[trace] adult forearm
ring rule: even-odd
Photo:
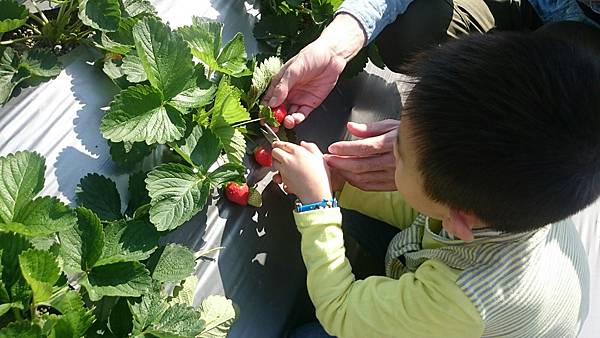
[[[350,14],[344,13],[340,13],[334,17],[334,19],[323,31],[319,39],[320,40],[330,46],[332,49],[338,56],[343,58],[346,62],[356,55],[364,45],[367,39],[366,34],[358,20]]]

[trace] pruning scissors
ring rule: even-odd
[[[280,141],[280,139],[278,136],[268,124],[265,124],[264,126],[260,128],[260,129],[264,136],[271,145],[276,141]]]

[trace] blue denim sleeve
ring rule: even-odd
[[[533,7],[540,18],[544,23],[560,21],[576,21],[588,23],[598,27],[598,25],[586,16],[575,0],[527,0]]]
[[[345,0],[335,13],[346,13],[351,15],[359,21],[365,33],[367,39],[367,43],[373,40],[383,29],[387,25],[393,22],[399,14],[404,13],[409,4],[414,0]]]

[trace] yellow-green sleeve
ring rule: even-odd
[[[411,225],[418,213],[406,203],[398,191],[389,192],[366,192],[346,183],[338,197],[339,202],[341,207],[347,209],[354,210],[366,215],[402,229],[406,228]]]
[[[302,235],[301,250],[307,270],[307,281],[308,291],[316,310],[317,318],[329,334],[342,338],[359,337],[459,337],[464,338],[481,336],[483,332],[483,323],[480,315],[472,303],[455,283],[459,272],[438,261],[430,260],[422,264],[415,273],[406,273],[398,280],[386,277],[373,276],[363,280],[355,280],[349,263],[345,256],[344,242],[341,227],[341,213],[338,207],[294,214],[297,226]]]

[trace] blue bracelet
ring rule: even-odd
[[[332,198],[333,199],[323,199],[322,201],[310,204],[304,205],[299,201],[296,201],[295,208],[296,212],[300,213],[301,212],[309,211],[317,209],[331,208],[335,208],[338,207],[338,203],[336,199]]]

